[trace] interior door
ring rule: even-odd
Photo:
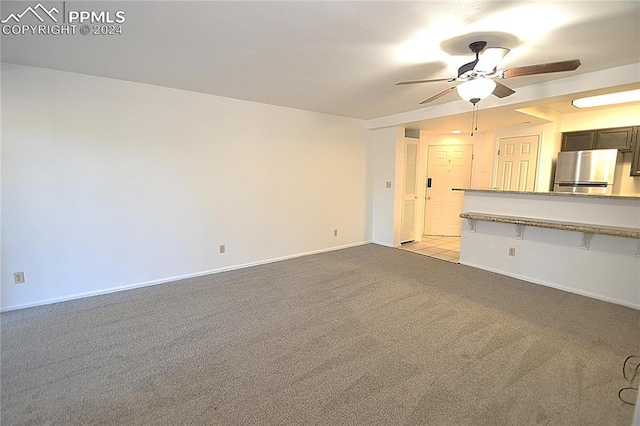
[[[407,139],[405,139],[404,160],[404,176],[403,203],[401,227],[401,243],[416,240],[416,220],[417,190],[417,171],[418,149],[418,142]]]
[[[452,191],[452,188],[468,188],[471,184],[471,171],[473,155],[473,145],[430,145],[428,149],[427,166],[427,183],[425,209],[424,235],[432,235],[461,236],[462,221],[458,215],[462,212],[464,192],[459,191]]]
[[[539,135],[526,136],[507,138],[501,138],[499,146],[498,159],[497,187],[504,190],[529,191],[534,191],[537,166]]]

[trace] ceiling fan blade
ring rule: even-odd
[[[425,80],[405,81],[396,83],[396,85],[406,85],[415,84],[426,83],[435,82],[448,81],[450,82],[455,81],[455,78],[442,78],[438,79],[429,79]]]
[[[473,70],[479,73],[489,73],[493,72],[496,68],[498,64],[510,50],[510,49],[499,47],[491,47],[485,49],[480,56],[478,61]]]
[[[581,64],[580,60],[574,59],[576,60],[563,61],[559,62],[542,64],[520,67],[510,69],[503,71],[501,77],[504,78],[509,78],[523,76],[557,72],[572,71],[578,68]]]
[[[499,98],[503,98],[511,95],[515,93],[515,91],[504,85],[496,81],[495,80],[496,86],[492,94],[495,96]]]
[[[446,95],[452,91],[456,89],[456,87],[452,86],[423,101],[419,104],[424,104],[435,100]]]

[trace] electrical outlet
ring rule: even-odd
[[[224,244],[223,245],[219,245],[219,253],[222,254],[226,253],[226,248]]]
[[[386,188],[389,189],[392,187],[392,182],[388,181],[386,183]]]
[[[25,283],[25,277],[24,272],[18,272],[14,273],[14,283],[16,284],[20,284]]]
[[[509,247],[508,255],[511,257],[515,257],[516,255],[516,248],[512,247]]]
[[[334,234],[333,232],[335,238],[336,237],[338,236],[338,229],[334,229]]]

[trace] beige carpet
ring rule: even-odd
[[[2,314],[1,337],[1,425],[44,424],[188,424],[439,425],[553,424],[558,425],[629,425],[635,408],[618,400],[618,390],[627,385],[622,376],[622,363],[629,354],[640,354],[640,311],[630,309],[400,250],[368,245],[173,283]]]

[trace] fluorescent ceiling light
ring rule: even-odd
[[[461,134],[461,130],[452,130],[451,133],[454,134]]]
[[[585,108],[617,104],[631,102],[640,101],[640,88],[635,90],[633,90],[602,95],[577,99],[572,101],[572,105],[578,108]]]

